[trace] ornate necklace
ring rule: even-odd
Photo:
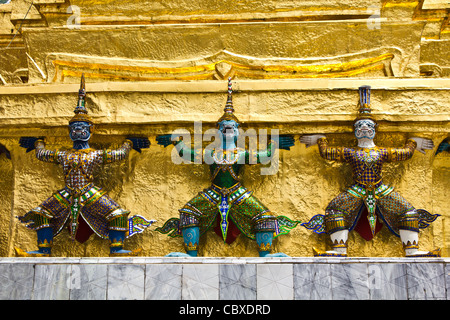
[[[365,149],[356,152],[356,157],[357,157],[359,161],[363,162],[367,167],[371,167],[377,162],[379,158],[379,154],[377,150],[375,149],[368,149],[370,150]]]
[[[230,151],[221,149],[219,150],[215,150],[213,154],[213,158],[216,164],[223,164],[230,165],[236,163],[238,160],[237,152],[238,154],[238,149],[234,149]]]

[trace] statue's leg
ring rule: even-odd
[[[115,218],[109,222],[109,229],[110,251],[110,256],[136,256],[141,250],[140,248],[132,251],[123,249],[125,238],[126,240],[126,235],[128,220],[127,216],[120,216]]]
[[[254,225],[255,234],[255,238],[257,245],[260,258],[261,257],[289,257],[284,253],[280,252],[272,253],[272,245],[275,234],[277,227],[277,221],[275,216],[273,216],[271,212],[267,210],[263,210],[252,218],[252,221]],[[257,205],[262,206],[256,198],[252,197],[252,199]],[[262,207],[254,206],[254,207],[259,209]]]
[[[40,215],[36,215],[34,219],[35,223],[39,225],[38,229],[36,230],[37,236],[37,242],[38,250],[26,252],[18,248],[15,248],[17,255],[21,257],[49,257],[51,254],[51,249],[53,242],[53,229],[49,225],[49,219]]]
[[[51,249],[53,242],[53,231],[51,227],[46,227],[41,229],[37,230],[37,234],[38,250],[39,253],[51,256]]]
[[[429,252],[419,250],[419,221],[421,218],[418,210],[417,210],[405,199],[397,192],[394,191],[384,197],[379,199],[377,205],[383,216],[384,221],[389,225],[392,230],[398,230],[398,234],[400,237],[407,257],[436,257],[440,256],[440,248]]]
[[[256,240],[258,247],[259,255],[260,257],[264,257],[270,254],[272,246],[273,238],[273,232],[269,232],[265,231],[267,232],[256,232]]]
[[[321,251],[314,248],[313,249],[314,256],[332,256],[343,257],[347,256],[347,246],[349,230],[347,224],[344,213],[334,210],[326,211],[326,215],[324,220],[325,226],[325,231],[330,235],[331,241],[332,250],[326,251]]]
[[[183,235],[184,245],[186,252],[189,256],[195,257],[198,255],[199,241],[200,235],[199,220],[200,216],[196,216],[192,214],[180,211],[180,227]]]
[[[418,214],[415,209],[404,214],[399,217],[399,232],[405,253],[407,257],[440,257],[440,251],[439,249],[431,251],[419,251],[419,225],[418,221],[419,219]]]
[[[343,229],[345,230],[340,230],[330,234],[330,236],[332,244],[332,252],[334,252],[340,255],[345,256],[347,255],[347,247],[349,230],[347,229]]]
[[[205,226],[212,225],[217,214],[217,206],[208,201],[200,192],[199,194],[192,199],[179,210],[179,221],[178,230],[182,233],[184,247],[186,252],[172,252],[167,255],[169,257],[194,257],[198,256],[200,234],[206,230],[201,229]]]
[[[185,250],[188,255],[193,257],[197,257],[198,253],[199,244],[200,230],[198,226],[192,226],[190,227],[186,227],[182,229],[182,233],[184,241]]]
[[[179,228],[183,236],[184,246],[186,253],[180,252],[172,252],[165,256],[169,257],[197,257],[198,255],[199,244],[200,232],[199,221],[196,216],[180,211]]]
[[[62,204],[57,199],[55,195],[52,195],[40,205],[27,212],[25,215],[18,217],[19,221],[25,224],[28,228],[36,231],[37,237],[37,242],[38,250],[27,252],[19,248],[15,248],[17,256],[26,257],[33,257],[50,256],[54,235],[53,230],[60,230],[63,226],[65,219],[64,219],[68,213],[67,207]]]
[[[362,199],[357,197],[346,191],[344,191],[332,199],[325,210],[325,214],[323,222],[324,231],[330,236],[332,249],[328,251],[321,251],[313,248],[313,252],[314,256],[330,256],[347,257],[347,244],[349,231],[355,223],[361,208],[364,204]]]
[[[110,256],[136,256],[143,249],[139,248],[132,251],[124,250],[124,243],[126,239],[129,226],[129,221],[128,216],[130,212],[121,208],[119,204],[98,188],[90,199],[87,200],[81,211],[82,218],[85,220],[95,233],[99,235],[103,238],[108,238],[110,243]]]
[[[114,255],[119,253],[123,253],[124,251],[123,249],[125,237],[125,232],[123,231],[111,230],[109,231],[110,249],[110,255]]]

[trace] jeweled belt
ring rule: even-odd
[[[357,181],[356,180],[357,184],[366,189],[371,190],[375,189],[382,185],[382,179],[379,179],[378,181],[371,183],[364,183]]]
[[[234,192],[239,189],[240,186],[241,188],[241,183],[239,182],[229,188],[224,187],[220,187],[214,184],[212,184],[210,188],[215,191],[225,196],[230,194]]]
[[[70,188],[69,186],[65,186],[64,190],[65,189],[72,197],[77,197],[85,193],[90,190],[93,186],[93,183],[91,183],[87,185],[80,189],[78,189]]]

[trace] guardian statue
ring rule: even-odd
[[[229,244],[233,242],[238,235],[242,234],[248,238],[256,240],[259,256],[285,256],[285,253],[271,253],[273,240],[277,236],[287,233],[299,223],[284,216],[276,216],[242,184],[241,171],[246,164],[256,164],[273,159],[275,148],[289,150],[294,144],[293,136],[278,136],[278,141],[272,139],[263,151],[250,150],[236,146],[239,135],[238,127],[240,123],[233,111],[231,79],[228,79],[228,98],[224,109],[224,113],[216,123],[217,132],[220,142],[220,147],[198,150],[192,149],[181,140],[177,139],[171,135],[164,135],[156,137],[159,144],[165,147],[173,144],[180,156],[193,162],[199,158],[203,164],[208,164],[211,176],[211,185],[207,188],[200,192],[179,210],[179,218],[171,218],[160,228],[155,230],[173,237],[183,237],[186,253],[173,253],[168,256],[180,255],[197,256],[199,247],[199,238],[208,230],[213,228],[223,241]]]
[[[71,150],[51,150],[46,148],[43,138],[31,137],[22,137],[19,142],[21,147],[27,148],[27,152],[35,150],[36,159],[61,165],[63,170],[65,187],[55,193],[41,204],[22,216],[17,218],[28,227],[37,232],[37,242],[38,250],[28,252],[16,247],[17,256],[32,257],[50,256],[54,237],[67,227],[72,239],[81,242],[85,241],[94,233],[100,237],[110,241],[110,256],[124,256],[137,255],[141,249],[130,251],[123,248],[125,239],[144,230],[154,222],[138,215],[128,217],[130,212],[122,208],[100,187],[94,185],[94,172],[98,166],[126,159],[132,149],[141,152],[141,148],[148,148],[150,144],[148,138],[129,137],[125,140],[120,148],[113,150],[97,150],[90,148],[89,143],[94,126],[85,107],[85,98],[86,94],[84,74],[81,79],[78,102],[74,111],[75,115],[69,122],[69,135],[74,144]]]
[[[382,167],[384,163],[410,160],[415,150],[423,153],[427,150],[433,148],[433,142],[428,139],[413,137],[408,140],[403,148],[389,148],[376,146],[374,142],[378,124],[371,112],[370,103],[370,86],[363,86],[359,88],[360,97],[359,106],[359,113],[353,124],[354,134],[357,140],[357,147],[330,147],[325,135],[308,135],[300,138],[300,142],[306,144],[307,147],[318,144],[320,156],[325,159],[347,163],[352,167],[354,183],[330,202],[325,210],[325,215],[316,215],[308,222],[301,225],[318,233],[327,233],[331,238],[332,250],[327,251],[313,250],[314,256],[347,256],[347,242],[349,232],[361,223],[366,224],[368,232],[365,236],[366,240],[371,239],[384,223],[393,234],[401,238],[406,257],[433,257],[440,256],[440,249],[429,251],[419,251],[419,229],[426,227],[438,217],[422,209],[417,209],[390,186],[384,183],[382,177]]]

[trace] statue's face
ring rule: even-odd
[[[69,134],[72,141],[88,141],[90,138],[91,134],[90,130],[91,126],[88,122],[80,121],[76,121],[78,122],[74,122],[69,125]]]
[[[369,119],[361,119],[363,120],[358,120],[354,125],[354,133],[356,138],[359,139],[364,139],[362,138],[370,139],[374,139],[376,132],[376,123],[373,121]]]
[[[239,135],[239,131],[238,128],[239,124],[233,120],[224,120],[219,123],[219,132],[222,138],[222,142],[225,144],[228,142],[234,141],[236,144]]]

